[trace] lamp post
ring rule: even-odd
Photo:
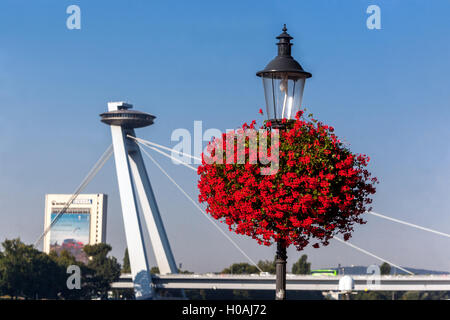
[[[281,34],[275,38],[279,40],[277,44],[278,48],[278,54],[273,60],[269,62],[265,69],[256,73],[256,76],[262,77],[266,103],[266,112],[268,119],[272,124],[272,127],[278,129],[285,129],[286,125],[283,123],[283,119],[287,121],[294,119],[296,114],[300,109],[302,100],[304,87],[306,79],[312,77],[311,73],[305,71],[301,66],[291,55],[292,38],[287,32],[286,24],[284,26]],[[286,264],[287,260],[286,247],[284,241],[277,241],[276,262],[276,300],[285,300],[286,296]]]

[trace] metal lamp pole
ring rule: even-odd
[[[257,72],[256,75],[262,78],[264,89],[266,105],[266,114],[274,129],[286,130],[286,123],[294,120],[297,112],[300,111],[304,87],[306,79],[312,77],[311,73],[305,71],[301,66],[291,55],[292,38],[287,32],[286,24],[283,26],[282,33],[275,38],[278,39],[278,53],[276,57],[268,63],[264,70]],[[276,300],[286,300],[286,263],[287,259],[286,248],[286,243],[280,240],[277,244],[276,263]]]
[[[276,261],[275,259],[276,269],[276,300],[286,300],[286,271],[287,257],[286,248],[281,240],[280,240],[277,244]]]

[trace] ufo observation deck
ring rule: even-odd
[[[153,121],[156,117],[147,113],[141,112],[142,111],[123,109],[116,110],[107,112],[100,114],[102,122],[106,124],[111,125],[121,126],[124,128],[139,128],[148,126],[153,124]]]

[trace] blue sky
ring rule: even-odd
[[[156,125],[136,131],[139,136],[169,146],[172,131],[180,127],[193,131],[194,120],[203,120],[203,128],[232,128],[252,119],[262,120],[257,112],[264,102],[261,80],[254,75],[276,54],[275,39],[285,22],[294,40],[293,55],[313,76],[306,84],[303,103],[317,118],[335,127],[337,134],[349,142],[353,151],[368,154],[372,160],[370,168],[380,181],[373,210],[393,217],[450,233],[449,169],[450,69],[450,2],[442,0],[338,1],[113,1],[4,1],[0,5],[0,97],[2,104],[0,122],[0,239],[20,236],[25,242],[33,242],[44,229],[44,194],[49,193],[71,193],[111,141],[109,129],[99,121],[98,114],[105,111],[107,101],[127,100],[143,111],[157,115]],[[194,271],[215,271],[245,258],[217,232],[149,161],[148,168],[177,262]],[[351,242],[403,266],[450,270],[448,239],[368,216],[367,225],[357,227]],[[114,247],[113,254],[122,260],[125,243],[114,165],[112,159],[85,191],[91,193],[107,193],[109,197],[107,240]],[[333,243],[327,248],[305,250],[315,267],[373,263],[377,261],[339,243]],[[197,197],[196,174],[155,155],[160,162],[193,197]],[[258,247],[254,240],[232,236],[254,260],[273,258],[274,248]],[[375,3],[381,7],[381,30],[366,29],[366,7]],[[81,30],[68,30],[66,9],[71,3],[81,7]],[[289,262],[294,262],[303,253],[289,250]]]

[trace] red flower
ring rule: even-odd
[[[226,161],[226,151],[223,155],[223,162],[208,164],[202,154],[202,165],[198,167],[199,181],[199,201],[207,204],[206,212],[215,219],[225,222],[233,232],[253,237],[259,244],[268,246],[281,240],[288,246],[292,244],[300,251],[314,239],[314,248],[328,244],[330,239],[337,234],[343,234],[346,241],[350,238],[353,225],[365,223],[359,216],[372,208],[367,207],[372,202],[371,195],[375,193],[376,181],[365,168],[369,160],[368,156],[352,154],[339,140],[333,132],[334,128],[316,121],[302,120],[303,111],[297,113],[295,122],[286,122],[287,129],[280,132],[279,147],[279,169],[273,175],[261,175],[262,168],[267,166],[267,161],[262,164],[254,160],[274,160],[274,147],[271,143],[271,122],[267,121],[261,129],[265,129],[257,139],[268,139],[266,155],[257,155],[247,149],[243,152],[245,163],[236,164],[238,157],[236,138],[231,146],[225,143],[232,133],[225,134],[210,145],[208,150],[213,158],[217,158],[218,147],[235,151],[231,163]],[[255,124],[253,120],[250,125],[245,124],[243,128],[253,128]]]
[[[262,116],[263,112],[263,111],[260,107],[259,111],[259,115],[260,113]]]

